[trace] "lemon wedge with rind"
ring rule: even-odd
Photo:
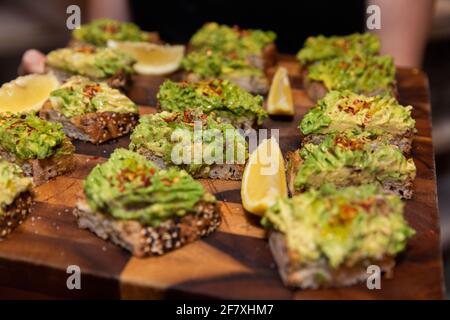
[[[270,89],[268,99],[267,110],[270,115],[284,115],[293,116],[295,113],[292,92],[291,88],[287,69],[283,67],[279,67],[276,72],[273,79]]]
[[[244,209],[251,213],[258,215],[263,215],[268,208],[275,204],[276,200],[281,197],[287,197],[287,188],[284,163],[282,154],[278,144],[274,138],[264,140],[250,156],[244,171],[242,182],[241,196]]]
[[[179,68],[185,52],[185,46],[181,45],[161,45],[145,42],[128,42],[126,41],[122,42],[109,40],[108,43],[108,47],[113,48],[129,55],[138,61],[134,66],[136,72],[143,75],[163,75],[171,73],[175,71]]]
[[[48,99],[51,92],[59,87],[59,80],[51,73],[46,74],[33,74],[19,77],[14,80],[2,85],[0,89],[0,112],[22,113],[39,111],[45,101]]]

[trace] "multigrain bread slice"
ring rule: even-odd
[[[198,179],[205,178],[215,179],[230,180],[242,180],[243,170],[244,172],[245,165],[241,164],[213,164],[210,166],[202,170],[192,174],[193,177]],[[135,151],[137,152],[156,164],[162,169],[166,169],[168,167],[163,158],[157,155],[151,151],[144,148],[140,148]]]
[[[145,226],[136,221],[117,220],[100,213],[91,212],[90,208],[84,201],[80,201],[77,205],[73,212],[78,222],[79,228],[88,229],[104,240],[109,240],[129,251],[135,256],[141,258],[149,256],[153,256],[162,255],[169,251],[179,248],[182,246],[195,241],[214,232],[220,224],[220,211],[217,204],[213,204],[204,202],[200,203],[196,206],[196,213],[187,215],[180,218],[174,218],[161,223],[158,227]]]
[[[40,117],[46,120],[60,123],[63,125],[63,129],[67,136],[72,138],[97,144],[128,134],[136,125],[138,121],[139,115],[134,113],[125,113],[105,112],[89,113],[69,118],[60,113],[52,108],[50,101],[47,101],[43,106],[39,113]]]
[[[350,267],[342,266],[336,269],[331,268],[324,260],[305,266],[301,266],[294,261],[291,257],[295,256],[295,253],[290,252],[286,244],[285,236],[281,232],[271,231],[269,237],[269,245],[273,256],[278,267],[279,273],[284,284],[288,287],[306,289],[316,289],[320,287],[337,287],[350,286],[357,283],[365,281],[371,275],[367,271],[367,267],[371,265],[377,265],[382,273],[384,273],[386,278],[392,278],[394,273],[395,259],[389,256],[385,256],[381,259],[376,261],[369,261]],[[320,273],[320,277],[316,276]]]
[[[384,179],[379,183],[384,192],[388,194],[394,194],[406,199],[411,199],[414,194],[414,180],[413,176],[409,176],[404,180]],[[292,196],[299,194],[306,190],[296,188],[295,183],[296,177],[298,172],[304,163],[304,158],[303,160],[298,151],[288,152],[286,156],[286,166],[288,190]],[[353,185],[357,185],[361,184],[357,181],[358,177],[362,170],[356,167],[348,168],[349,172],[349,179],[339,180],[335,181],[331,179],[328,181],[323,181],[323,183],[332,183],[341,188]]]
[[[28,215],[31,211],[32,197],[32,193],[29,191],[22,193],[15,199],[13,203],[3,208],[0,213],[0,239],[4,238],[8,235],[26,219]]]
[[[56,177],[73,171],[76,165],[76,161],[73,153],[75,149],[68,139],[61,148],[65,150],[65,152],[61,154],[56,154],[44,159],[36,159],[22,160],[18,158],[13,154],[8,152],[0,147],[0,157],[8,161],[19,165],[24,172],[25,176],[33,177],[33,180],[36,185],[40,185]]]

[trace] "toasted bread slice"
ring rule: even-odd
[[[201,202],[196,205],[196,210],[195,214],[188,214],[180,218],[172,218],[162,223],[157,227],[145,226],[136,221],[118,220],[103,214],[91,211],[85,200],[79,202],[73,212],[77,219],[79,227],[92,231],[99,237],[106,240],[107,239],[129,251],[136,257],[157,256],[195,241],[200,238],[208,235],[217,229],[220,223],[220,211],[217,204]]]
[[[393,270],[395,266],[395,259],[389,256],[385,256],[381,259],[376,261],[367,261],[363,264],[356,265],[351,267],[342,266],[336,269],[331,268],[325,260],[310,265],[302,266],[298,265],[293,259],[295,253],[290,253],[286,244],[286,240],[284,235],[276,231],[272,231],[269,236],[269,245],[277,265],[281,277],[284,284],[289,287],[305,289],[316,289],[320,287],[336,287],[349,286],[366,280],[370,274],[367,271],[367,267],[373,264],[378,266],[388,279],[393,276]]]
[[[383,191],[389,194],[395,194],[405,199],[411,199],[414,194],[414,190],[413,179],[409,177],[404,181],[401,182],[392,180],[384,180],[381,185]],[[297,173],[302,165],[303,164],[303,160],[298,152],[289,152],[286,157],[287,161],[286,167],[287,169],[287,177],[288,191],[292,196],[300,193],[304,190],[296,190],[295,185],[295,180]],[[344,187],[354,185],[352,182],[350,182],[344,185],[338,185],[338,187]],[[357,175],[358,173],[355,168],[355,172],[351,173]]]
[[[26,219],[31,210],[32,198],[32,193],[28,191],[22,193],[15,199],[13,203],[9,205],[4,208],[3,214],[0,214],[0,239],[4,238],[9,234]]]
[[[208,178],[212,179],[235,180],[242,180],[242,177],[245,166],[242,164],[212,164],[207,171],[201,171],[191,175],[195,178]],[[156,164],[162,169],[165,169],[167,166],[163,158],[156,155],[152,152],[144,148],[138,148],[137,152]]]
[[[36,185],[40,185],[51,179],[72,171],[76,167],[76,162],[73,153],[75,149],[68,139],[61,148],[63,148],[69,152],[65,154],[56,154],[45,159],[40,159],[20,160],[12,154],[0,147],[0,157],[10,162],[15,163],[21,167],[24,172],[25,176],[33,177],[33,180]]]
[[[83,115],[70,118],[66,117],[52,108],[51,102],[47,101],[39,112],[39,116],[47,121],[60,122],[63,126],[64,131],[66,135],[72,138],[97,144],[122,136],[130,132],[136,125],[138,121],[138,114],[132,113],[122,113],[108,112],[88,113]]]

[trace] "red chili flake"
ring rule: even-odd
[[[96,52],[96,48],[91,46],[82,46],[75,48],[76,53],[77,52],[84,53],[94,53]]]
[[[87,97],[91,99],[92,98],[99,92],[101,91],[101,88],[99,84],[94,84],[96,85],[86,85],[83,90],[83,94]]]

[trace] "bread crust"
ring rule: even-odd
[[[66,140],[60,148],[65,148],[68,152],[68,154],[56,154],[44,159],[36,159],[22,160],[17,158],[12,154],[0,147],[0,158],[3,158],[8,161],[15,163],[21,167],[25,175],[33,178],[35,185],[40,185],[55,177],[65,174],[74,170],[76,163],[73,153],[75,149],[68,139]]]
[[[137,124],[139,115],[134,113],[122,113],[108,112],[88,113],[84,115],[69,118],[65,116],[53,109],[49,100],[43,106],[39,113],[40,117],[46,120],[61,123],[65,132],[69,137],[97,144],[128,134]]]
[[[311,289],[348,286],[365,281],[370,275],[367,271],[368,265],[378,265],[387,278],[392,278],[395,265],[395,259],[390,256],[385,256],[378,260],[370,261],[365,261],[359,264],[352,266],[342,266],[336,269],[331,268],[324,259],[317,262],[306,265],[301,265],[295,261],[296,254],[292,252],[288,249],[285,236],[281,233],[276,231],[271,231],[269,235],[269,244],[274,258],[278,267],[279,273],[284,284],[289,287],[305,289]]]
[[[32,197],[32,193],[28,191],[20,194],[13,202],[13,203],[3,208],[4,213],[0,215],[0,239],[4,238],[8,235],[18,226],[23,222],[31,211]]]
[[[77,217],[78,227],[89,230],[104,240],[108,240],[132,253],[135,256],[141,258],[145,257],[162,255],[169,251],[179,248],[182,246],[195,241],[214,232],[220,224],[221,219],[219,205],[205,202],[199,202],[195,207],[196,212],[192,214],[188,214],[182,217],[176,217],[168,220],[155,227],[143,225],[137,221],[132,220],[128,221],[115,219],[109,216],[96,212],[92,212],[86,202],[82,199],[72,213]]]

